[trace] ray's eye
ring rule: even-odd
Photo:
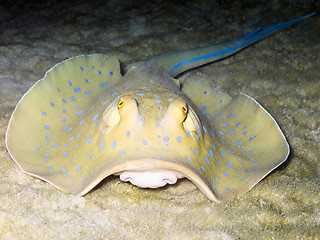
[[[122,105],[123,107],[124,102],[122,98],[121,98],[118,103],[117,108],[120,109],[121,109]]]
[[[184,106],[183,106],[182,110],[183,108],[183,113],[186,115],[188,113],[188,109],[186,105]]]

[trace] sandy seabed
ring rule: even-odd
[[[154,190],[141,189],[120,181],[117,177],[108,177],[84,198],[61,192],[49,184],[24,174],[11,159],[5,147],[5,133],[10,116],[19,99],[47,70],[58,62],[79,54],[106,53],[116,56],[121,62],[124,70],[132,63],[145,60],[166,52],[241,37],[260,25],[267,26],[320,10],[319,1],[248,1],[244,2],[222,1],[172,1],[165,3],[161,1],[102,1],[72,2],[51,0],[44,4],[8,1],[0,7],[0,227],[0,239],[224,239],[320,239],[320,36],[320,18],[318,14],[300,24],[278,33],[230,58],[186,73],[183,78],[201,77],[212,81],[233,96],[241,91],[255,98],[275,117],[285,134],[291,146],[291,153],[286,163],[272,173],[243,197],[222,204],[212,203],[188,180],[182,180],[172,186]]]

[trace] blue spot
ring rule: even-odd
[[[111,149],[112,149],[116,147],[116,141],[112,141],[111,145]]]
[[[64,153],[63,157],[67,157],[68,156],[70,152],[68,151]]]
[[[229,191],[231,189],[227,187],[227,188],[224,189],[227,191]]]
[[[100,150],[102,150],[104,148],[105,144],[104,140],[103,139],[100,143]]]
[[[82,66],[80,67],[81,71],[83,71],[83,67]]]
[[[198,137],[201,138],[201,134],[200,131],[197,131]]]
[[[251,159],[251,156],[247,156],[248,159]]]
[[[77,172],[79,172],[81,170],[81,166],[80,166],[77,168]]]
[[[87,82],[88,84],[88,79],[86,77],[85,80],[84,78],[85,82]]]
[[[210,133],[211,133],[212,137],[216,136],[215,135],[213,128]]]
[[[157,104],[161,104],[161,101],[157,100],[156,99],[154,103]]]
[[[91,93],[91,91],[88,91],[88,90],[84,92],[88,95],[92,94]]]
[[[219,117],[214,117],[214,119],[219,119]]]
[[[217,115],[222,115],[224,113],[221,112]]]
[[[43,115],[47,115],[47,113],[45,112],[40,113]]]
[[[216,178],[215,176],[215,181],[218,182],[217,176]]]
[[[79,143],[76,143],[75,147],[74,145],[74,149],[76,149],[78,147]]]
[[[245,179],[243,178],[239,179],[242,181]]]
[[[49,157],[49,154],[45,154],[44,157]]]
[[[144,89],[141,91],[151,91],[151,89]]]
[[[186,131],[187,136],[190,137],[190,132],[188,131]]]
[[[37,148],[34,149],[37,151],[41,150],[37,147]]]
[[[98,119],[99,114],[96,114],[94,118],[93,117],[93,121],[96,121],[97,117]]]
[[[52,146],[55,147],[59,146],[60,143],[56,143]]]
[[[195,151],[198,156],[199,154],[199,152],[197,148]]]
[[[168,142],[169,141],[169,137],[167,136],[163,138],[164,143],[165,142]]]
[[[113,74],[112,70],[111,72],[108,73],[112,76]]]
[[[233,167],[233,164],[229,162],[227,162],[227,166],[232,167]]]
[[[94,69],[94,66],[92,66],[92,69]]]
[[[101,75],[101,71],[98,71],[98,74]]]
[[[54,107],[54,103],[52,102],[49,104],[53,107]]]
[[[231,114],[227,117],[229,118],[234,114]]]
[[[136,93],[136,95],[141,96],[145,96],[145,94],[143,93]]]
[[[142,141],[143,145],[147,145],[148,143],[148,141],[146,140],[144,140]]]
[[[68,144],[69,143],[64,144],[63,148],[65,148],[69,145]]]
[[[194,148],[192,147],[190,147],[191,151],[194,152]]]
[[[64,99],[61,100],[63,101],[61,102],[66,103],[66,100]]]
[[[89,144],[91,142],[92,138],[93,137],[91,137],[87,139],[86,144]]]
[[[248,126],[244,126],[243,129],[246,129],[247,127]]]
[[[228,177],[229,173],[225,171],[223,172],[226,177],[227,175]]]
[[[128,137],[130,137],[130,132],[128,130],[126,133],[127,138]]]
[[[78,139],[81,135],[81,131],[77,136]]]
[[[231,150],[227,149],[227,152],[232,153],[233,153]]]
[[[216,187],[214,183],[212,183],[212,189],[214,190]]]
[[[259,165],[255,165],[254,168],[257,168],[258,166]]]
[[[225,124],[223,124],[221,125],[225,127],[229,125],[227,123],[223,123]]]
[[[221,151],[221,155],[224,159],[226,157],[224,153],[222,152]]]
[[[48,167],[48,170],[51,171],[52,169],[52,167]]]
[[[214,157],[213,153],[211,149],[209,149],[209,153],[212,159],[214,159]]]
[[[163,107],[164,106],[159,106],[158,108],[160,111]]]
[[[206,106],[202,106],[201,109],[203,110],[207,109]]]
[[[43,160],[46,162],[48,162],[50,160],[47,158]]]
[[[201,164],[201,169],[202,169],[204,173],[205,171],[205,170],[203,166]]]
[[[242,143],[238,142],[235,142],[236,145],[241,146],[242,146]]]
[[[75,114],[78,115],[79,115],[83,113],[83,110],[82,110],[77,113]]]
[[[234,133],[234,130],[229,130],[229,133]]]
[[[214,143],[212,143],[213,149],[216,150],[216,147]]]
[[[219,139],[224,145],[225,143],[220,137]]]
[[[209,161],[207,157],[205,156],[204,158],[207,164],[209,164]]]
[[[190,157],[186,157],[188,161],[189,160],[191,162],[193,162],[191,158]]]
[[[67,131],[68,132],[72,130],[73,128],[74,127],[70,127]]]
[[[240,125],[239,121],[235,126],[239,126]]]
[[[122,151],[121,153],[120,151],[120,155],[122,155],[126,154],[126,151]]]
[[[142,116],[141,115],[141,120],[145,122],[146,121],[144,117]]]
[[[243,134],[244,135],[248,132],[246,131],[244,131]]]
[[[71,138],[70,136],[69,142],[72,142],[74,140],[74,136],[72,136]]]
[[[249,150],[250,154],[251,153],[255,152],[253,150]]]
[[[44,125],[44,129],[50,129],[50,126],[46,125]]]
[[[125,88],[126,90],[132,88],[132,86],[129,86]]]
[[[168,102],[171,102],[175,99],[170,98],[169,100],[168,98]]]
[[[250,141],[254,138],[252,137],[250,137],[249,140]]]
[[[203,129],[206,134],[207,132],[207,131],[204,125],[203,128]]]
[[[220,131],[219,132],[221,135],[225,135],[224,132]]]
[[[104,83],[99,85],[100,87],[104,87],[109,85],[109,83]]]
[[[81,90],[78,86],[77,88],[74,88],[74,92],[81,92]]]
[[[76,99],[73,95],[71,98],[72,101],[75,101]]]
[[[76,179],[75,179],[71,182],[75,183],[76,181]]]
[[[66,126],[62,128],[63,131],[68,129],[69,127],[70,126]]]
[[[218,165],[221,166],[221,165],[220,161],[217,160]]]
[[[67,120],[66,119],[62,119],[62,122],[66,122]]]
[[[50,137],[52,136],[45,136],[45,140],[46,138],[47,140],[52,138]]]
[[[62,92],[61,91],[58,87],[57,90],[58,92]]]
[[[70,86],[72,86],[72,82],[70,81],[68,82]]]
[[[178,136],[177,139],[178,142],[182,142],[182,140],[181,136]]]
[[[207,94],[207,91],[204,91],[204,94]]]
[[[64,108],[62,112],[65,113],[68,111],[65,109]]]

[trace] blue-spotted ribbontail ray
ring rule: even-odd
[[[215,90],[207,80],[191,79],[181,83],[176,77],[184,71],[227,57],[279,30],[308,18],[314,13],[290,21],[278,24],[264,30],[258,29],[238,40],[164,54],[148,61],[134,64],[125,75],[121,77],[119,62],[115,57],[101,54],[77,56],[57,64],[23,96],[17,105],[11,117],[6,135],[6,146],[12,158],[24,172],[48,182],[61,190],[75,194],[83,195],[87,193],[106,177],[113,174],[120,175],[120,179],[141,187],[155,188],[174,183],[180,178],[186,177],[194,183],[210,200],[220,202],[240,196],[248,191],[270,172],[286,160],[289,153],[289,146],[279,126],[270,114],[254,99],[244,94],[240,94],[234,98],[223,92]]]

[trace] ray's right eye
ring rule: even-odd
[[[122,98],[121,98],[118,103],[117,108],[119,109],[123,106],[124,102]]]

